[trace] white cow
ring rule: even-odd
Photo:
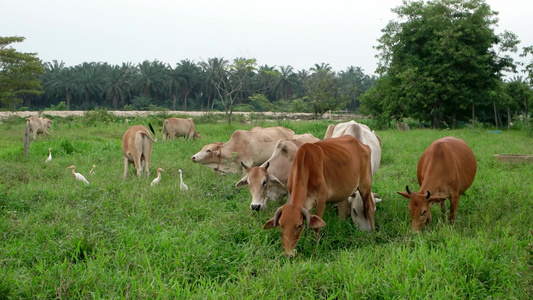
[[[44,133],[48,135],[49,135],[47,128],[50,128],[53,123],[53,121],[46,117],[40,117],[32,116],[26,119],[26,126],[29,126],[30,130],[30,132],[33,132],[33,140],[35,140],[37,135],[37,134]]]
[[[253,167],[249,167],[243,164],[243,166],[246,170],[247,174],[235,185],[237,188],[248,185],[252,197],[252,201],[250,208],[256,211],[267,208],[267,199],[277,201],[288,193],[286,186],[291,167],[292,162],[297,151],[300,146],[306,143],[313,143],[320,140],[311,134],[303,134],[297,135],[292,139],[280,139],[277,143],[271,157],[265,163],[260,166]]]

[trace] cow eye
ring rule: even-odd
[[[211,150],[206,150],[206,153],[211,153]]]
[[[423,216],[426,214],[427,210],[423,210],[421,213],[422,217]]]
[[[262,182],[262,186],[266,186],[267,182],[265,178]]]

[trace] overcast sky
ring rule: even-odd
[[[115,65],[124,62],[138,63],[147,60],[157,60],[174,65],[181,60],[188,59],[198,62],[215,57],[223,57],[229,60],[239,57],[256,58],[259,65],[280,66],[291,65],[295,70],[308,69],[318,63],[328,63],[336,71],[344,70],[350,66],[362,67],[367,74],[373,73],[377,67],[376,50],[372,47],[378,45],[377,39],[382,35],[381,31],[391,19],[397,17],[390,10],[402,4],[402,0],[373,0],[367,1],[345,0],[270,0],[266,1],[236,0],[99,0],[84,1],[63,0],[0,0],[0,36],[21,36],[27,39],[22,43],[12,45],[19,51],[37,53],[39,58],[47,63],[53,60],[63,61],[69,66],[76,65],[86,62],[105,62]],[[499,25],[497,33],[507,30],[514,32],[522,42],[520,47],[533,45],[533,0],[487,0],[492,9],[499,12]]]

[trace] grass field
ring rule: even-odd
[[[533,154],[533,138],[522,131],[491,133],[486,130],[444,130],[378,131],[384,145],[381,164],[373,180],[373,190],[384,200],[376,206],[376,232],[360,232],[350,220],[338,221],[334,206],[328,206],[324,218],[327,224],[317,245],[311,231],[304,232],[297,247],[298,255],[291,260],[283,256],[279,229],[263,230],[262,226],[283,202],[270,204],[267,210],[259,213],[249,210],[250,196],[247,188],[235,189],[234,184],[242,177],[238,174],[218,175],[208,168],[191,162],[190,157],[208,143],[227,140],[235,129],[278,125],[264,121],[249,124],[233,123],[198,122],[196,126],[204,139],[194,141],[180,140],[164,144],[160,143],[163,116],[146,119],[135,118],[128,124],[118,117],[107,123],[92,123],[80,118],[57,118],[49,136],[42,136],[30,144],[30,157],[23,156],[24,119],[5,120],[0,127],[0,298],[95,298],[262,299],[410,299],[415,298],[448,299],[532,299],[533,293],[533,164],[514,165],[496,162],[492,155],[499,153]],[[438,206],[433,207],[433,223],[420,234],[411,233],[406,199],[395,193],[408,186],[417,191],[416,166],[421,153],[435,139],[450,135],[463,139],[472,147],[478,162],[478,172],[473,185],[461,199],[455,226],[444,223]],[[154,125],[159,141],[154,144],[150,177],[137,179],[131,167],[129,177],[123,180],[122,134],[133,124],[147,125],[149,120]],[[325,121],[286,122],[282,124],[298,133],[311,133],[322,138],[329,123]],[[75,180],[67,167],[73,164],[92,183],[88,186]],[[150,184],[158,167],[165,169],[159,186],[151,189]],[[189,191],[186,195],[180,191],[178,169],[182,169]],[[53,161],[45,165],[49,147],[53,148]],[[94,163],[96,167],[94,177],[87,174]]]

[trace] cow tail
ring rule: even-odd
[[[146,135],[153,141],[151,142],[156,142],[157,140],[157,135],[156,135],[154,130],[150,122],[149,124],[148,124],[151,131],[155,137],[155,139],[152,138],[150,134]]]

